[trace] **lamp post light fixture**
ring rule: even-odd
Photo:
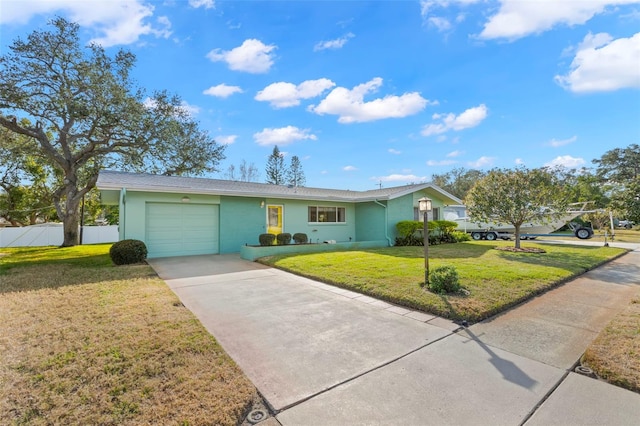
[[[423,214],[423,223],[424,251],[425,273],[425,287],[428,287],[429,281],[429,268],[428,249],[429,243],[428,220],[428,214],[432,209],[432,200],[428,198],[424,197],[418,200],[419,211]]]

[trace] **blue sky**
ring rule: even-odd
[[[196,120],[227,148],[220,172],[210,177],[223,178],[227,168],[244,160],[257,166],[262,182],[267,158],[276,144],[288,159],[295,154],[301,159],[308,186],[363,190],[421,182],[456,167],[475,168],[558,165],[586,168],[608,150],[640,142],[640,1],[575,0],[309,1],[249,1],[179,0],[157,1],[135,0],[90,1],[72,0],[0,0],[0,49],[4,53],[13,39],[44,27],[55,14],[80,23],[84,40],[100,42],[112,55],[120,48],[130,49],[139,58],[133,75],[145,90],[166,89],[180,95]]]

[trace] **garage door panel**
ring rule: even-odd
[[[146,241],[150,257],[158,257],[203,254],[214,254],[219,252],[218,205],[211,205],[156,203],[147,203],[146,220]]]

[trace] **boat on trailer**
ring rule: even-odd
[[[572,221],[584,214],[598,211],[586,207],[592,202],[572,203],[566,213],[556,218],[550,218],[547,220],[524,222],[520,228],[520,239],[534,239],[540,236],[554,236],[553,232],[557,231],[566,225],[568,225],[575,236],[580,239],[588,239],[592,237],[594,232],[592,228],[577,223]],[[473,221],[470,217],[465,216],[453,220],[458,223],[457,230],[469,233],[474,240],[479,240],[484,239],[488,240],[505,239],[505,240],[513,238],[515,233],[515,228],[512,224],[496,222],[483,222]]]

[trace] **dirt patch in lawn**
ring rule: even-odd
[[[505,246],[501,247],[497,247],[494,249],[498,250],[517,253],[545,253],[547,252],[543,249],[539,248],[527,247],[522,247],[518,248],[509,246]]]
[[[213,338],[148,266],[86,268],[61,264],[14,268],[0,276],[1,286],[5,288],[0,299],[0,320],[3,330],[0,340],[2,363],[0,367],[0,424],[201,424],[238,425],[250,409],[256,394],[255,388]]]

